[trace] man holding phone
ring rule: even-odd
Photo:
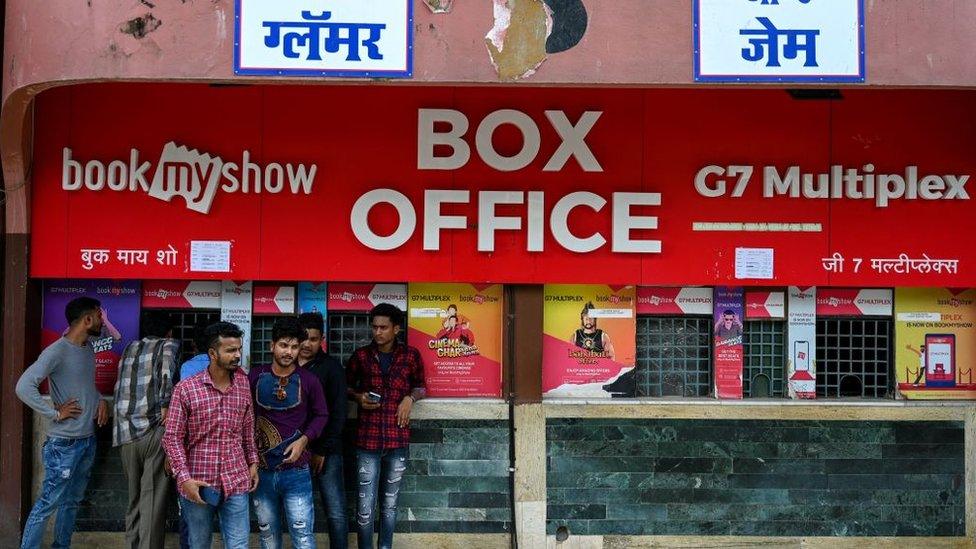
[[[307,338],[306,330],[294,316],[277,319],[272,328],[272,364],[254,367],[248,376],[254,396],[258,444],[260,451],[259,486],[253,498],[262,549],[280,549],[282,545],[282,514],[294,549],[315,549],[313,492],[309,467],[310,453],[307,449],[309,442],[318,438],[327,423],[328,408],[321,384],[314,373],[297,365],[302,342]]]
[[[357,505],[358,549],[373,549],[374,514],[379,486],[382,486],[383,497],[380,503],[380,532],[377,546],[381,549],[391,549],[396,517],[397,501],[402,477],[406,469],[410,436],[409,424],[413,403],[425,396],[425,379],[422,359],[418,350],[398,342],[397,337],[401,329],[402,313],[398,307],[385,302],[373,307],[369,314],[373,338],[371,345],[357,349],[350,358],[347,371],[349,397],[359,404],[357,439],[358,500]]]
[[[207,351],[210,361],[207,369],[178,383],[172,394],[163,442],[180,494],[182,512],[187,524],[190,548],[207,549],[211,547],[213,516],[217,514],[225,549],[247,549],[249,532],[248,494],[258,487],[258,457],[254,434],[254,420],[251,393],[247,376],[240,368],[243,332],[235,325],[227,322],[218,322],[206,328]]]

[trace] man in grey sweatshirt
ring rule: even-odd
[[[94,349],[88,342],[89,337],[100,335],[103,325],[100,301],[87,297],[79,297],[68,303],[64,311],[70,328],[64,336],[44,350],[35,362],[23,374],[16,385],[16,393],[22,401],[51,422],[42,453],[45,476],[40,494],[26,522],[21,548],[26,549],[40,548],[48,518],[57,510],[52,548],[69,547],[74,528],[77,509],[88,483],[96,448],[95,425],[102,426],[108,422],[108,407],[97,391],[94,381],[95,365]],[[50,384],[51,404],[40,396],[39,386],[46,378]]]

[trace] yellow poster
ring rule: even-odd
[[[408,341],[419,350],[424,360],[427,393],[432,397],[500,397],[502,389],[502,356],[503,286],[499,284],[411,283],[408,287],[409,298],[408,307],[409,320]]]
[[[973,370],[976,356],[976,290],[956,290],[944,288],[906,288],[895,290],[896,331],[895,336],[895,373],[898,390],[901,396],[910,399],[976,399],[976,376]]]
[[[546,285],[544,292],[543,391],[548,396],[599,397],[632,397],[637,390],[634,370],[636,350],[636,286],[574,285]]]

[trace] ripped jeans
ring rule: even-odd
[[[357,506],[358,549],[373,549],[374,513],[378,492],[382,486],[382,498],[380,502],[380,525],[378,549],[391,549],[396,519],[397,503],[401,481],[407,467],[408,447],[379,451],[357,450],[358,501]]]
[[[48,437],[42,448],[42,457],[45,475],[39,496],[31,511],[25,524],[21,547],[25,549],[40,548],[47,522],[51,514],[57,511],[52,548],[65,548],[70,547],[78,506],[84,496],[94,460],[96,447],[96,436],[75,439]]]
[[[259,484],[252,496],[252,502],[257,520],[260,540],[262,549],[280,549],[282,545],[282,511],[294,549],[315,549],[313,496],[311,479],[308,466],[274,471],[259,468]]]

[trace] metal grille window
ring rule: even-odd
[[[181,341],[181,358],[180,363],[190,358],[194,355],[193,340],[195,327],[199,323],[207,325],[217,322],[220,318],[220,314],[218,311],[206,310],[178,310],[176,311],[168,311],[174,324],[173,331],[173,338]],[[205,352],[203,349],[198,352]]]
[[[637,316],[637,396],[682,396],[691,397],[708,396],[711,390],[712,323],[710,318],[684,316],[678,317]]]
[[[252,318],[251,343],[251,354],[250,359],[251,365],[257,365],[270,364],[272,361],[271,343],[272,329],[274,322],[280,317],[272,316],[256,316]]]
[[[877,398],[884,397],[890,392],[889,378],[892,337],[892,322],[890,318],[821,318],[817,320],[817,368],[816,377],[817,395],[823,397],[866,397]]]
[[[339,313],[329,313],[328,318],[328,329],[327,340],[329,352],[332,356],[338,359],[344,364],[356,349],[369,344],[372,338],[371,330],[369,322],[369,314],[365,312],[343,312]],[[401,343],[406,343],[406,327],[400,330],[398,338]]]
[[[784,393],[784,385],[786,322],[778,320],[750,320],[744,324],[744,363],[743,392],[746,397],[760,398],[767,397],[782,397]]]

